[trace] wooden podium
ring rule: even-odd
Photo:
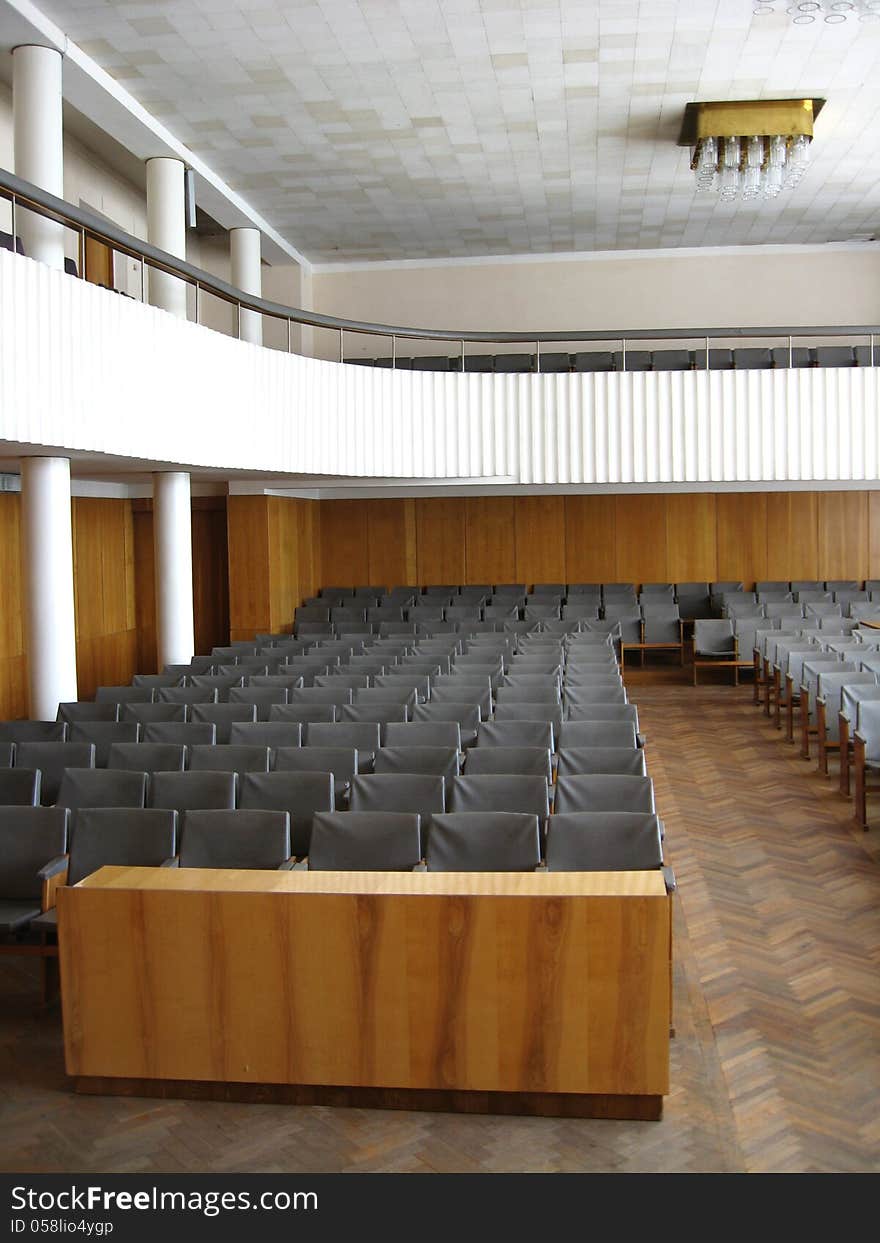
[[[79,1091],[580,1116],[658,1118],[667,1089],[670,1000],[670,902],[660,873],[395,873],[275,872],[105,867],[74,887],[57,892],[66,1065]]]

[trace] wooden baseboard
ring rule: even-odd
[[[663,1097],[659,1095],[625,1095],[557,1093],[517,1093],[370,1087],[232,1083],[211,1081],[188,1081],[80,1076],[73,1079],[74,1091],[79,1094],[132,1096],[252,1103],[463,1113],[654,1121],[662,1118]]]

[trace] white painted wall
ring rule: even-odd
[[[675,251],[596,255],[572,258],[432,264],[374,264],[335,269],[315,267],[313,277],[313,307],[323,313],[384,323],[477,331],[550,331],[696,327],[869,324],[880,322],[880,243],[851,247],[744,247],[714,252]],[[391,351],[376,337],[351,337],[346,349],[347,356],[377,356]],[[401,353],[455,353],[454,347],[427,342],[401,345]],[[335,357],[335,343],[319,332],[315,350],[319,356]],[[471,353],[490,347],[470,346]]]
[[[396,371],[342,365],[250,345],[69,277],[34,261],[0,249],[0,434],[7,456],[20,455],[23,445],[51,447],[53,453],[83,451],[180,467],[203,466],[226,472],[445,482],[472,481],[533,485],[635,486],[677,484],[703,490],[732,485],[880,481],[879,367],[738,371],[506,376]]]

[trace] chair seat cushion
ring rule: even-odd
[[[26,927],[34,918],[40,914],[40,907],[30,902],[20,902],[0,899],[0,932],[9,932],[18,931]]]
[[[58,923],[57,918],[57,909],[54,908],[42,913],[32,920],[30,926],[32,931],[52,931],[57,930]]]

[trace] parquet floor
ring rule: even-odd
[[[509,1118],[73,1096],[65,1085],[58,1014],[38,1011],[36,971],[27,961],[0,958],[0,1169],[85,1172],[584,1171],[877,1171],[880,1161],[880,800],[868,835],[850,828],[848,807],[828,782],[795,755],[752,704],[750,688],[686,685],[687,673],[626,671],[631,698],[638,702],[669,853],[680,884],[675,903],[676,1037],[672,1043],[672,1088],[661,1123]]]

